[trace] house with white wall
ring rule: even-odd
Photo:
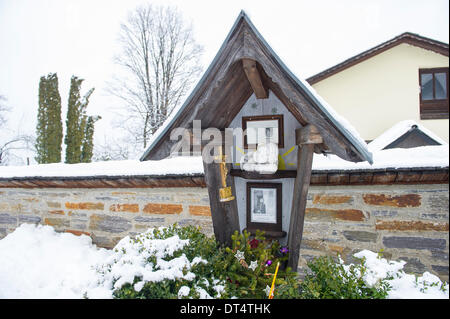
[[[413,120],[438,136],[448,143],[449,139],[449,48],[447,44],[412,33],[406,32],[377,46],[367,50],[336,65],[306,79],[315,89],[335,110],[349,121],[366,141],[373,140],[400,121]]]

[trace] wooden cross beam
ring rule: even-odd
[[[257,99],[264,99],[268,98],[268,92],[266,88],[264,86],[260,75],[258,70],[256,66],[256,61],[255,61],[251,59],[242,59],[243,67],[248,80],[254,92]]]
[[[300,249],[303,232],[304,221],[307,197],[310,182],[314,149],[314,145],[324,143],[316,127],[310,124],[296,130],[296,144],[298,145],[297,158],[297,175],[294,184],[293,200],[292,203],[288,240],[289,253],[288,266],[295,270],[297,270],[300,253]]]

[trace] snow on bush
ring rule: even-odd
[[[164,239],[156,239],[153,235],[153,229],[150,229],[145,232],[138,235],[134,239],[127,236],[120,241],[115,247],[112,254],[101,264],[97,265],[96,268],[99,274],[98,281],[99,285],[103,291],[102,296],[112,298],[112,291],[118,289],[128,283],[132,285],[135,291],[139,292],[147,282],[159,282],[166,279],[171,280],[175,280],[182,279],[190,281],[195,278],[195,274],[189,271],[191,267],[199,263],[207,263],[202,258],[196,257],[190,262],[184,253],[181,256],[172,258],[175,252],[180,250],[189,244],[189,240],[181,240],[177,235]],[[86,295],[89,298],[97,296],[98,290],[93,293],[89,290]],[[140,278],[139,282],[135,282],[135,278]],[[186,292],[183,289],[182,296]]]
[[[422,276],[417,277],[411,274],[407,274],[402,270],[406,262],[404,261],[389,261],[382,257],[378,254],[368,250],[363,250],[353,255],[356,257],[364,260],[368,270],[363,279],[370,286],[376,285],[381,279],[386,278],[388,283],[392,287],[388,294],[389,299],[449,299],[449,284],[441,281],[438,277],[426,271]]]
[[[175,280],[184,282],[177,291],[178,298],[188,297],[191,292],[186,284],[196,276],[191,270],[195,265],[208,263],[200,257],[194,257],[189,260],[184,253],[190,241],[181,239],[176,235],[162,239],[153,238],[152,229],[133,238],[124,237],[112,251],[96,247],[88,236],[78,236],[68,233],[58,233],[50,226],[23,224],[12,233],[0,240],[0,298],[112,298],[114,290],[128,284],[133,285],[134,290],[139,291],[149,281]],[[388,261],[377,254],[367,250],[363,250],[354,256],[358,258],[364,258],[367,270],[363,278],[368,285],[375,285],[381,278],[386,278],[392,287],[389,293],[389,298],[449,298],[449,285],[441,282],[439,278],[427,272],[418,277],[404,273],[402,269],[405,262]],[[212,298],[205,289],[193,284],[200,298]],[[223,283],[211,278],[212,288],[219,293],[224,289]],[[202,280],[208,282],[207,278],[195,278],[199,284]]]

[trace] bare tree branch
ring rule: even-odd
[[[173,109],[179,104],[201,72],[200,59],[203,49],[195,42],[191,25],[186,25],[177,9],[170,7],[155,7],[151,5],[139,7],[130,14],[126,22],[121,25],[119,39],[122,49],[121,53],[115,57],[115,63],[121,66],[125,73],[119,77],[115,76],[109,84],[108,92],[122,100],[127,111],[126,119],[121,119],[122,127],[141,135],[136,140],[145,148],[150,137],[170,114]],[[132,128],[127,128],[132,122]]]
[[[0,95],[0,129],[1,129],[5,126],[7,121],[6,117],[6,113],[10,111],[10,109],[6,106],[5,101],[6,103],[6,99],[4,96]]]
[[[0,166],[7,165],[14,161],[12,160],[14,159],[16,163],[20,158],[13,152],[19,150],[23,150],[34,151],[34,139],[31,135],[17,133],[12,131],[6,127],[7,122],[6,113],[10,111],[9,107],[7,107],[5,103],[6,99],[5,97],[0,95]]]

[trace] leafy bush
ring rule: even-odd
[[[329,256],[321,256],[308,263],[309,272],[301,283],[301,297],[308,299],[386,299],[390,287],[386,279],[381,279],[374,285],[370,286],[364,281],[364,277],[367,271],[364,258],[359,259],[360,264],[346,266],[341,262],[336,262]]]
[[[143,244],[142,253],[147,249],[149,240],[166,240],[176,236],[182,241],[187,239],[187,244],[171,253],[166,254],[158,264],[158,260],[154,254],[150,254],[146,261],[155,273],[160,271],[162,266],[157,266],[164,263],[164,261],[169,263],[179,258],[188,259],[182,271],[184,276],[171,276],[162,280],[152,281],[146,281],[140,289],[136,289],[136,283],[140,282],[143,278],[139,276],[135,276],[133,283],[127,283],[115,290],[113,294],[115,298],[148,298],[152,299],[161,298],[167,299],[182,298],[203,298],[220,297],[221,286],[220,281],[214,278],[214,264],[221,254],[221,250],[214,238],[209,238],[199,231],[200,229],[192,226],[180,227],[175,226],[156,228],[147,233],[142,234],[134,239],[129,239],[135,244]],[[181,288],[187,294],[178,295]]]

